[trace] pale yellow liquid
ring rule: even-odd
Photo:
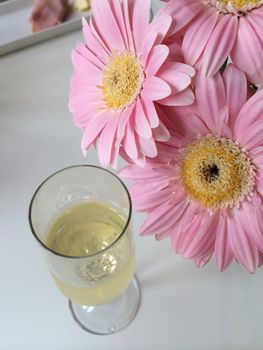
[[[107,303],[121,294],[126,290],[130,283],[135,269],[135,253],[132,241],[127,237],[123,236],[114,244],[113,248],[107,249],[103,252],[100,252],[106,248],[118,238],[122,232],[125,225],[125,220],[117,211],[105,205],[98,203],[84,202],[65,211],[53,222],[47,236],[46,242],[47,246],[59,253],[64,255],[78,257],[88,257],[79,260],[82,264],[86,264],[84,271],[88,271],[88,277],[84,274],[84,281],[87,280],[87,287],[81,287],[67,283],[52,273],[54,279],[58,287],[66,297],[75,303],[94,306],[100,304]],[[101,253],[92,257],[92,254],[99,252]],[[79,259],[72,259],[73,264]]]

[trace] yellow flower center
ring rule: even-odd
[[[255,8],[259,7],[263,4],[263,0],[205,0],[206,3],[210,3],[211,4],[222,12],[225,13],[233,13],[237,15],[241,15],[246,13],[254,9]]]
[[[140,63],[138,59],[134,54],[128,52],[124,52],[114,56],[110,61],[104,74],[103,79],[103,83],[102,87],[104,100],[108,108],[113,109],[117,109],[122,108],[132,103],[137,96],[140,92],[142,86],[143,72]]]
[[[225,6],[228,4],[230,4],[236,7],[237,8],[242,8],[243,6],[251,4],[256,6],[257,5],[262,1],[260,0],[219,0],[219,2]]]
[[[228,139],[211,136],[196,140],[187,146],[183,153],[180,166],[180,173],[184,188],[191,198],[199,202],[207,208],[217,209],[231,207],[236,205],[252,192],[254,185],[254,174],[253,167],[245,152],[244,152],[232,141]]]

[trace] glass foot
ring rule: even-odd
[[[97,306],[89,306],[74,304],[69,299],[69,307],[74,319],[84,330],[94,334],[102,335],[113,334],[127,327],[134,318],[138,311],[141,299],[141,294],[139,284],[134,276],[131,283],[125,292],[110,303]]]

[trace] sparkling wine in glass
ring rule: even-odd
[[[137,313],[140,301],[140,292],[137,280],[133,277],[135,269],[135,247],[130,220],[132,211],[130,197],[127,189],[118,177],[106,170],[98,167],[85,165],[66,168],[54,174],[44,181],[36,191],[30,203],[29,220],[33,234],[43,249],[48,266],[55,283],[61,291],[69,300],[69,304],[73,317],[83,329],[96,334],[109,334],[119,331],[128,325]]]

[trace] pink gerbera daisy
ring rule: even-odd
[[[170,16],[163,15],[149,24],[150,0],[97,0],[93,2],[92,17],[89,24],[84,21],[83,32],[86,42],[86,46],[78,43],[72,55],[75,71],[72,78],[69,107],[74,116],[74,121],[77,126],[83,128],[82,149],[84,153],[93,144],[97,143],[97,148],[100,161],[103,166],[111,165],[115,168],[120,150],[138,164],[143,165],[145,156],[155,157],[157,153],[155,141],[168,140],[169,133],[159,118],[156,108],[156,104],[185,105],[193,103],[194,96],[190,88],[191,78],[195,73],[194,69],[186,64],[168,60],[169,50],[166,45],[161,44],[164,37],[171,25],[172,20]]]
[[[226,59],[230,56],[234,64],[240,69],[246,73],[248,78],[252,83],[259,84],[263,84],[263,0],[170,0],[160,12],[160,14],[167,13],[173,16],[174,22],[170,30],[169,35],[182,30],[185,34],[182,46],[183,53],[187,63],[197,66],[201,64],[208,76],[215,74],[224,63]]]
[[[197,104],[196,108],[182,107],[172,112],[173,107],[168,110],[170,127],[172,116],[175,127],[170,140],[166,143],[158,143],[158,157],[153,160],[148,159],[143,170],[133,164],[123,169],[119,175],[134,181],[131,193],[135,209],[148,212],[148,216],[141,229],[143,235],[153,234],[159,239],[170,236],[175,250],[186,258],[194,259],[198,266],[204,266],[214,252],[218,268],[222,270],[228,267],[232,261],[236,260],[252,274],[263,261],[263,199],[263,90],[258,91],[251,97],[247,98],[247,85],[245,75],[232,65],[229,65],[222,76],[218,73],[212,78],[207,79],[198,75],[196,85],[196,96]]]

